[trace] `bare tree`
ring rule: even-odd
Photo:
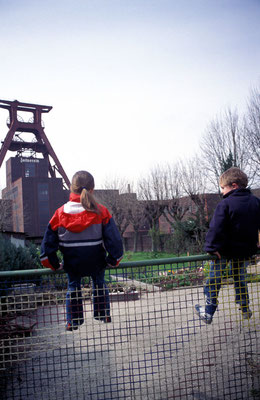
[[[227,109],[223,114],[216,118],[210,123],[204,136],[201,142],[201,160],[205,169],[215,188],[218,188],[219,176],[229,167],[236,166],[246,172],[249,178],[251,184],[255,179],[256,169],[251,161],[249,148],[244,133],[244,125],[238,115],[236,110]]]
[[[152,242],[152,251],[157,251],[160,237],[159,220],[160,217],[163,213],[166,206],[165,197],[164,173],[162,169],[158,166],[151,170],[147,177],[139,180],[138,185],[138,197],[143,203],[144,218],[146,219],[149,225],[151,238]]]
[[[140,201],[136,198],[136,199],[132,201],[130,207],[129,220],[132,227],[134,231],[134,242],[133,251],[135,252],[137,251],[137,247],[139,236],[139,234],[145,224],[146,221],[145,206],[144,202]]]
[[[173,225],[172,224],[177,221],[181,221],[187,211],[187,206],[184,206],[181,201],[181,197],[183,196],[183,191],[181,183],[181,166],[179,162],[174,164],[167,164],[165,168],[164,173],[162,177],[165,190],[164,198],[167,202],[166,207],[164,210],[164,215],[169,224]]]
[[[202,250],[204,242],[205,236],[206,231],[208,227],[208,221],[207,202],[206,195],[207,189],[209,185],[208,181],[208,177],[202,165],[201,160],[196,154],[194,157],[180,163],[180,167],[181,171],[180,176],[181,184],[185,194],[189,197],[190,201],[189,215],[195,223],[196,228],[194,233],[196,242],[200,250]]]
[[[260,82],[259,85],[252,89],[250,93],[248,104],[248,109],[245,118],[245,126],[244,135],[245,141],[250,152],[250,156],[251,160],[256,168],[256,172],[259,179],[260,175]]]
[[[112,215],[114,219],[124,243],[124,233],[129,225],[130,221],[130,214],[131,206],[133,199],[136,199],[136,195],[132,193],[129,193],[129,185],[127,184],[125,179],[116,179],[109,181],[107,180],[104,184],[102,190],[96,190],[95,192],[96,198],[102,202],[108,208]]]

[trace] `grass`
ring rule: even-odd
[[[135,275],[135,277],[140,279],[143,275],[147,277],[147,274],[151,273],[151,274],[155,271],[163,271],[166,269],[173,268],[171,264],[165,265],[146,266],[142,267],[138,267],[120,268],[120,264],[118,268],[110,270],[110,274],[124,274]],[[174,258],[177,256],[173,253],[157,252],[126,252],[123,257],[122,262],[131,262],[147,260]],[[178,268],[177,263],[174,269]]]
[[[125,252],[122,262],[134,261],[138,261],[154,259],[167,258],[172,258],[177,257],[176,254],[171,253],[159,252],[136,252],[136,253],[128,251],[129,252]]]
[[[183,275],[184,269],[188,270],[190,275],[192,270],[197,269],[202,264],[186,262],[176,263],[173,264],[164,264],[149,266],[150,265],[137,267],[121,268],[120,267],[106,271],[106,280],[110,282],[114,280],[113,275],[123,275],[129,279],[132,279],[154,284],[155,283],[159,284],[161,283],[166,285],[168,289],[177,286],[190,286],[190,280],[187,274]],[[130,262],[149,260],[176,258],[176,254],[163,252],[139,252],[135,253],[131,252],[125,252],[122,262]],[[178,278],[176,274],[173,280],[171,270],[174,273],[178,272]],[[165,277],[165,273],[169,273],[171,277]],[[186,254],[182,255],[186,257]]]
[[[260,282],[260,274],[256,274],[248,273],[247,276],[247,282],[250,283],[256,283]]]
[[[110,275],[123,275],[129,279],[135,279],[144,282],[161,286],[165,290],[173,289],[175,287],[186,286],[190,286],[203,283],[203,279],[208,278],[209,272],[210,262],[207,261],[203,263],[184,262],[180,263],[155,265],[153,266],[145,266],[125,268],[119,268],[112,270],[106,271],[106,279],[111,282],[114,278]],[[175,258],[177,257],[174,253],[156,252],[139,252],[135,253],[131,252],[126,252],[122,261],[123,262],[131,262],[147,260],[152,260],[168,258]],[[247,282],[259,282],[260,278],[259,274],[247,274]],[[229,266],[227,266],[226,271],[223,271],[223,283],[229,275]],[[200,268],[203,268],[203,273],[198,275]]]

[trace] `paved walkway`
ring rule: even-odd
[[[113,322],[109,324],[102,324],[92,318],[91,301],[85,301],[85,323],[79,330],[72,333],[64,333],[65,313],[63,306],[48,306],[37,309],[37,328],[34,336],[26,340],[22,354],[24,361],[16,364],[10,372],[5,399],[33,400],[74,399],[82,400],[137,399],[161,400],[172,399],[232,400],[247,399],[255,399],[252,394],[259,390],[259,366],[256,356],[260,354],[259,347],[260,326],[259,313],[259,300],[260,284],[249,285],[251,304],[254,313],[251,321],[242,321],[238,310],[234,304],[233,286],[224,287],[221,291],[219,310],[212,324],[208,326],[201,323],[193,312],[194,304],[203,301],[202,288],[188,288],[165,292],[143,293],[139,300],[122,303],[112,303]]]

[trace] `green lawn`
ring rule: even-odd
[[[138,261],[154,259],[167,258],[172,258],[177,257],[176,254],[171,253],[159,252],[136,252],[136,253],[128,251],[124,253],[124,258],[123,256],[122,262],[134,261]]]
[[[182,268],[189,268],[191,267],[190,263],[182,263],[178,264],[177,263],[173,264],[166,264],[150,266],[144,266],[124,268],[120,268],[120,264],[116,269],[111,269],[105,273],[107,278],[110,275],[124,274],[128,274],[136,279],[140,280],[145,279],[149,276],[149,277],[158,276],[161,271],[174,270]],[[171,258],[175,258],[177,257],[174,253],[156,252],[157,253],[151,252],[135,252],[137,253],[130,252],[126,252],[123,257],[122,262],[133,262],[147,260],[167,259]],[[186,254],[183,255],[186,256]]]

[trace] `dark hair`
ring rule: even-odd
[[[92,193],[90,193],[94,188],[95,185],[93,176],[88,172],[86,171],[77,171],[73,176],[71,186],[71,192],[75,193],[76,194],[80,194],[80,201],[85,210],[90,211],[97,213],[99,213],[100,212],[98,204],[94,197]]]
[[[225,186],[232,186],[233,183],[235,183],[241,188],[246,188],[248,184],[248,178],[246,174],[243,171],[236,167],[231,167],[222,174],[219,179],[220,185]]]

